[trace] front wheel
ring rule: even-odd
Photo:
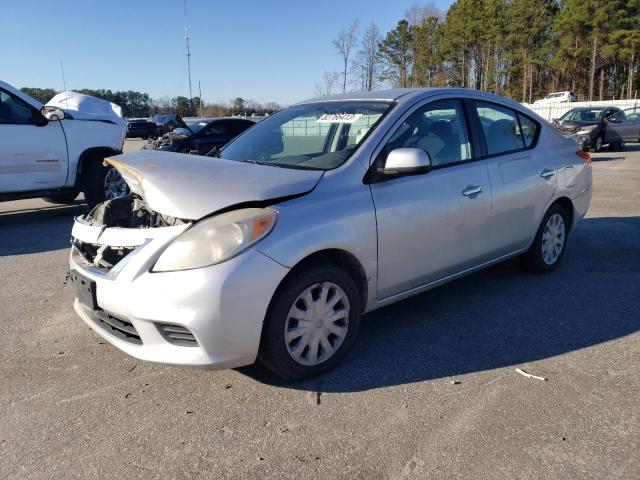
[[[118,171],[113,166],[109,165],[105,166],[101,160],[97,160],[89,162],[83,176],[83,189],[86,201],[90,208],[106,200],[120,197],[128,194],[128,188],[126,183]]]
[[[595,141],[594,146],[593,148],[594,152],[600,152],[602,149],[603,143],[601,135],[600,137],[599,135]]]
[[[568,218],[565,210],[560,204],[554,204],[547,212],[542,221],[535,238],[530,248],[522,257],[525,267],[531,271],[537,273],[546,273],[554,270],[560,262],[564,254],[568,231]]]
[[[265,366],[277,375],[286,380],[305,380],[316,376],[334,367],[350,350],[356,337],[359,324],[361,308],[358,290],[352,277],[341,268],[331,265],[320,265],[310,267],[291,276],[279,287],[270,305],[263,328],[259,359]]]

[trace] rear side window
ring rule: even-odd
[[[522,135],[524,140],[525,147],[531,147],[537,137],[539,125],[529,118],[519,113],[518,114],[518,118],[520,122],[520,126],[522,131]]]
[[[520,126],[516,112],[508,108],[493,104],[482,102],[476,102],[476,107],[483,130],[488,155],[495,155],[520,150],[526,147],[523,133]],[[533,141],[533,136],[530,141],[529,146]]]

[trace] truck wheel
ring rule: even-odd
[[[48,197],[43,197],[43,201],[54,204],[72,204],[78,196],[80,192],[67,192],[58,194]]]
[[[105,166],[101,159],[88,162],[84,172],[82,181],[84,194],[86,201],[90,208],[106,200],[123,196],[128,193],[128,187],[124,180],[118,171],[110,165]]]

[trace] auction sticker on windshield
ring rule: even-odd
[[[335,114],[324,114],[315,121],[318,123],[353,123],[359,119],[363,115],[361,114],[337,113]]]

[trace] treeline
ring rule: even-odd
[[[333,43],[340,60],[341,72],[324,72],[322,81],[315,86],[315,94],[324,95],[347,90],[347,85],[358,90],[371,90],[384,83],[397,87],[448,86],[481,89],[529,102],[552,91],[571,90],[586,100],[636,97],[640,50],[640,0],[456,0],[445,13],[430,4],[412,7],[392,30],[383,35],[373,23],[362,32],[357,21],[339,33]]]
[[[222,103],[204,103],[198,96],[191,99],[183,96],[171,97],[163,97],[154,101],[147,93],[132,91],[120,91],[84,89],[76,90],[77,92],[106,100],[121,106],[125,118],[141,118],[160,113],[177,113],[183,117],[194,117],[201,116],[214,117],[236,115],[263,115],[273,113],[281,108],[276,102],[270,102],[263,104],[252,100],[248,100],[238,97],[231,100],[228,104]],[[58,93],[55,89],[23,87],[22,91],[42,103],[46,103]]]

